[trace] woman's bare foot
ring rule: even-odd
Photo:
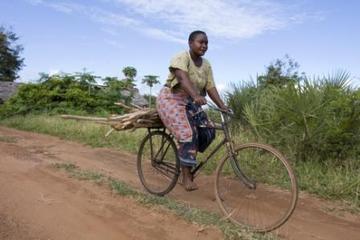
[[[184,178],[183,183],[183,185],[186,191],[193,191],[198,189],[198,188],[197,184],[190,179],[186,178]]]
[[[191,168],[189,167],[184,166],[182,167],[183,177],[183,185],[186,191],[190,191],[197,190],[198,188],[197,184],[193,181],[193,177],[191,173]]]

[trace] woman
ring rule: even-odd
[[[213,129],[209,129],[209,132],[199,134],[199,119],[198,113],[202,110],[200,106],[207,103],[205,96],[208,94],[218,107],[226,110],[227,108],[221,99],[215,86],[212,71],[210,64],[206,59],[202,57],[208,49],[208,39],[206,33],[202,31],[194,31],[189,36],[188,43],[190,49],[177,55],[172,59],[169,67],[170,73],[165,86],[161,91],[157,99],[157,111],[164,124],[175,137],[179,144],[178,151],[183,177],[183,183],[185,190],[190,191],[195,190],[198,188],[193,179],[191,172],[191,168],[196,165],[196,159],[197,151],[203,151],[210,143],[215,136]],[[207,124],[207,115],[201,117],[200,121]],[[204,144],[204,139],[208,142]]]

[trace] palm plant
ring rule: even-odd
[[[134,85],[134,80],[135,82],[134,78],[135,78],[137,74],[137,70],[134,67],[128,66],[124,68],[123,69],[122,71],[125,77],[125,84],[127,88],[135,86]]]
[[[349,75],[343,72],[340,72],[323,78],[311,79],[306,79],[301,83],[280,88],[275,87],[264,89],[258,92],[257,98],[244,106],[244,114],[249,124],[257,136],[270,143],[283,149],[290,156],[294,159],[302,161],[311,159],[323,161],[328,160],[332,161],[337,160],[341,162],[348,157],[354,150],[354,146],[360,143],[360,96],[355,91],[348,87]]]
[[[150,88],[149,101],[149,108],[151,108],[151,93],[152,87],[156,84],[160,83],[160,81],[158,79],[159,76],[151,75],[145,75],[142,81],[142,83],[143,83],[147,84]]]

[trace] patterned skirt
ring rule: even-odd
[[[203,152],[215,137],[215,130],[209,126],[211,125],[205,113],[200,106],[193,104],[189,96],[184,92],[172,93],[169,87],[164,87],[161,91],[158,97],[156,106],[160,117],[164,124],[174,136],[178,143],[178,157],[179,155],[181,165],[186,166],[190,166],[192,167],[196,165],[196,156],[198,151]]]

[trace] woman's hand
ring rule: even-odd
[[[207,102],[206,98],[200,95],[196,95],[198,96],[193,97],[193,100],[195,104],[201,105],[205,105]]]
[[[223,104],[220,108],[221,110],[225,112],[229,112],[231,110],[228,106],[224,105]]]
[[[224,103],[220,97],[218,92],[216,88],[214,88],[216,87],[212,88],[208,90],[207,89],[207,94],[208,92],[209,96],[221,110],[226,111],[224,112],[229,112],[230,108],[224,104]]]

